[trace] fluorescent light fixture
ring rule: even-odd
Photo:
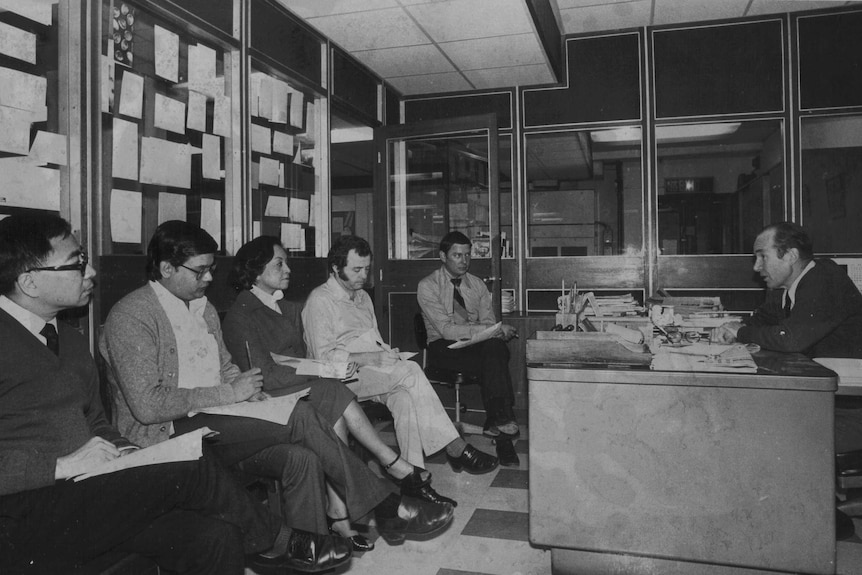
[[[687,142],[709,140],[732,134],[738,130],[741,124],[737,122],[725,123],[698,124],[682,125],[656,126],[656,141],[661,143]],[[632,144],[640,142],[642,138],[642,131],[640,127],[628,126],[606,130],[591,131],[591,141],[598,143],[607,143]]]
[[[332,144],[340,143],[344,143],[364,141],[373,141],[373,128],[364,126],[358,126],[360,127],[338,128],[333,128],[330,133],[330,140]]]

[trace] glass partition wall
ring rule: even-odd
[[[331,204],[330,228],[332,242],[340,235],[356,235],[368,239],[374,251],[374,240],[373,227],[374,223],[373,200],[374,184],[373,180],[374,158],[373,128],[351,118],[347,114],[333,112],[331,115],[330,136]]]

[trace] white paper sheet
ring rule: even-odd
[[[140,183],[163,185],[187,189],[191,188],[191,149],[187,144],[171,142],[163,139],[144,136],[141,141]]]
[[[284,366],[293,367],[296,371],[297,375],[306,375],[340,379],[347,377],[351,365],[347,362],[328,362],[319,360],[304,358],[299,358],[272,353],[270,355],[275,363]]]
[[[262,73],[254,72],[249,75],[249,102],[250,114],[253,118],[259,116],[259,105],[260,91],[262,79]]]
[[[0,106],[0,152],[5,152],[22,155],[27,155],[30,150],[30,140],[32,111],[4,106]]]
[[[58,2],[58,0],[0,0],[0,10],[7,10],[20,15],[33,21],[48,26],[52,25],[52,6]]]
[[[154,124],[156,128],[164,129],[179,134],[185,134],[186,105],[182,102],[157,93],[155,97]]]
[[[115,242],[141,244],[142,196],[140,192],[113,189],[111,195],[110,215],[111,229],[111,239]]]
[[[28,156],[32,161],[38,165],[50,164],[63,165],[68,165],[68,156],[67,137],[64,135],[42,131],[38,131]]]
[[[187,120],[187,128],[201,132],[206,132],[206,107],[207,97],[203,94],[189,90],[188,95]]]
[[[214,100],[213,125],[213,134],[230,138],[231,116],[231,98],[224,96],[216,96]]]
[[[0,53],[32,64],[36,64],[36,37],[33,33],[23,30],[2,22],[0,22]]]
[[[154,25],[154,41],[155,71],[156,75],[174,83],[178,82],[179,62],[179,36],[176,34],[158,25]]]
[[[293,156],[294,150],[294,139],[292,135],[275,130],[273,130],[273,137],[272,148],[273,152],[290,156]]]
[[[290,125],[301,129],[303,125],[304,113],[304,94],[298,90],[290,88]]]
[[[7,68],[0,68],[0,105],[26,110],[39,111],[46,107],[47,78],[33,75]]]
[[[101,111],[105,113],[109,113],[113,110],[114,96],[114,59],[103,55],[100,58],[100,73]]]
[[[282,223],[280,238],[285,249],[290,250],[304,250],[305,244],[304,237],[304,233],[301,225],[290,223]]]
[[[207,179],[221,179],[221,137],[205,133],[202,137],[202,176]]]
[[[144,81],[143,77],[124,69],[121,81],[121,87],[119,113],[128,116],[140,119],[142,116],[143,94]]]
[[[247,401],[225,406],[207,408],[188,414],[192,416],[200,413],[255,418],[282,425],[286,425],[298,400],[310,394],[310,388],[278,397],[271,397],[262,401]]]
[[[300,223],[309,223],[309,201],[301,198],[292,198],[290,204],[290,214],[289,214],[291,222]]]
[[[264,154],[271,154],[272,150],[271,143],[272,143],[271,132],[269,128],[255,124],[251,124],[251,143],[252,151]]]
[[[494,333],[501,327],[501,321],[495,324],[474,335],[470,339],[460,340],[455,342],[446,347],[450,349],[461,349],[492,338]]]
[[[222,216],[221,201],[207,198],[201,198],[201,228],[208,232],[215,240],[219,246],[221,246],[222,226]]]
[[[138,124],[114,117],[113,122],[112,153],[112,176],[136,181],[138,177]]]
[[[272,107],[271,120],[275,123],[286,124],[288,119],[289,91],[290,89],[287,83],[277,79],[273,79],[272,84]]]
[[[252,161],[250,164],[250,171],[251,189],[255,190],[259,189],[260,179],[260,166],[259,162]]]
[[[216,52],[215,50],[201,44],[194,45],[191,43],[188,47],[188,79],[190,83],[200,82],[208,80],[216,77]]]
[[[289,198],[282,196],[270,195],[267,202],[264,216],[287,218],[289,213]]]
[[[128,454],[105,463],[86,473],[75,477],[73,481],[79,481],[97,476],[131,468],[172,462],[193,461],[202,458],[202,438],[216,434],[211,429],[204,427],[185,434]]]
[[[275,186],[279,186],[279,174],[280,162],[272,158],[264,157],[260,157],[259,184]]]
[[[272,119],[273,83],[273,78],[267,75],[263,74],[260,77],[258,97],[258,115],[263,118],[270,120]]]
[[[186,196],[182,194],[164,192],[159,193],[158,216],[158,225],[166,221],[175,220],[186,221],[187,217]]]
[[[27,157],[0,158],[0,206],[9,206],[58,211],[60,206],[60,170],[49,168],[44,168],[34,165]]]

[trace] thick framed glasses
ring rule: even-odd
[[[37,271],[53,271],[57,272],[66,271],[78,271],[82,276],[86,275],[86,271],[89,261],[88,253],[82,252],[78,255],[79,259],[78,263],[47,267],[38,267],[29,269],[28,272]]]
[[[208,272],[214,276],[217,268],[217,264],[213,263],[212,265],[199,269],[192,268],[182,264],[178,265],[194,273],[197,280],[200,281]]]

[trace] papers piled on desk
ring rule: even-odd
[[[705,343],[698,343],[687,346],[679,347],[662,346],[656,349],[651,365],[651,369],[663,371],[681,371],[757,373],[757,366],[744,344],[736,344],[728,345]]]
[[[607,317],[610,316],[635,316],[643,313],[644,309],[637,301],[632,294],[628,294],[620,296],[595,296],[593,292],[589,292],[584,295],[587,301],[583,312],[585,316]]]

